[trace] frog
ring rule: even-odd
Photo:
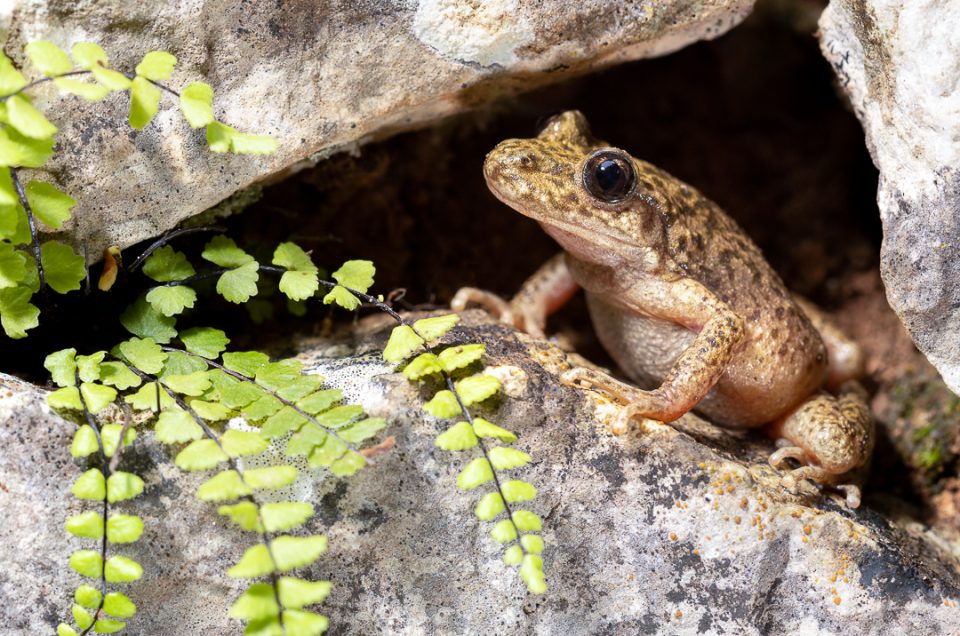
[[[567,111],[549,118],[535,138],[502,140],[485,158],[483,172],[488,188],[500,201],[539,224],[564,249],[533,274],[510,301],[472,286],[458,290],[450,305],[459,312],[476,303],[501,320],[536,337],[544,337],[547,318],[582,288],[597,337],[629,382],[618,379],[599,366],[583,364],[568,369],[559,378],[564,384],[598,392],[623,406],[611,428],[621,434],[636,422],[673,422],[693,410],[715,425],[731,429],[764,429],[777,443],[768,461],[789,491],[798,493],[801,480],[842,493],[849,508],[860,506],[862,477],[874,448],[875,428],[865,391],[857,380],[863,370],[863,351],[811,302],[790,292],[745,231],[713,201],[676,177],[593,136],[586,118],[580,111]]]

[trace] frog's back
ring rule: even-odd
[[[664,236],[662,249],[679,275],[696,280],[738,313],[748,324],[783,325],[790,333],[816,332],[807,317],[793,301],[782,280],[769,265],[759,249],[738,224],[716,204],[697,190],[647,162],[636,161],[640,165],[638,191],[650,192],[662,224]]]

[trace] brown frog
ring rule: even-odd
[[[473,287],[460,290],[451,305],[461,311],[472,301],[482,305],[517,327],[542,337],[547,316],[583,287],[597,336],[625,374],[647,390],[631,386],[595,369],[574,368],[561,377],[565,383],[591,386],[626,404],[615,430],[625,431],[629,420],[647,418],[670,423],[693,408],[720,426],[740,429],[766,426],[782,445],[769,459],[775,469],[789,469],[783,483],[795,492],[798,479],[809,479],[845,491],[849,507],[859,506],[860,492],[851,477],[868,461],[874,444],[874,426],[863,389],[853,380],[862,367],[861,351],[811,304],[791,294],[744,231],[714,203],[693,188],[656,167],[592,137],[583,114],[573,111],[554,116],[536,138],[504,140],[487,157],[483,168],[488,186],[501,201],[538,222],[565,250],[534,274],[510,303]]]

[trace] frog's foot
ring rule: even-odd
[[[824,393],[811,398],[774,425],[772,432],[778,437],[787,439],[791,445],[777,450],[769,459],[771,466],[779,470],[790,468],[786,461],[791,459],[800,463],[802,467],[790,469],[784,476],[784,485],[792,492],[797,492],[797,480],[808,479],[822,485],[839,489],[845,493],[848,506],[854,508],[860,504],[860,491],[857,485],[842,483],[866,464],[872,451],[874,440],[874,423],[869,411],[864,390],[855,383],[846,383],[837,398]]]
[[[650,420],[662,422],[672,421],[656,415],[670,411],[662,405],[663,401],[657,391],[646,391],[623,382],[598,369],[581,367],[577,367],[564,372],[559,378],[564,385],[580,388],[587,388],[598,392],[624,405],[615,421],[611,426],[611,432],[617,435],[626,434],[632,422],[636,422],[642,432],[645,428],[645,423]]]
[[[494,293],[476,288],[465,287],[459,289],[451,301],[451,309],[458,313],[463,312],[471,303],[478,305],[502,323],[512,326],[535,337],[544,338],[545,313],[538,312],[536,306],[520,304],[516,301],[508,302]]]
[[[806,479],[821,483],[830,481],[832,476],[829,472],[816,466],[810,465],[810,461],[803,449],[796,446],[785,446],[780,448],[768,458],[769,465],[776,470],[783,472],[781,483],[791,494],[799,494],[799,482]],[[794,467],[790,460],[798,462],[800,467]]]
[[[793,459],[802,463],[808,461],[802,448],[793,446],[781,448],[770,456],[769,463],[775,470],[784,471],[781,480],[783,487],[793,494],[800,494],[799,482],[804,479],[839,491],[844,494],[847,507],[851,509],[858,508],[861,502],[861,491],[859,486],[855,484],[836,484],[837,475],[817,466],[809,465],[803,465],[798,468],[793,468],[787,460]]]

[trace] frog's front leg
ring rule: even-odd
[[[728,306],[698,282],[685,278],[672,281],[645,280],[633,290],[627,290],[617,297],[617,306],[608,310],[679,324],[697,333],[692,342],[678,357],[657,388],[653,390],[638,389],[597,371],[577,368],[565,373],[561,378],[567,384],[586,384],[611,395],[627,405],[614,425],[614,432],[624,432],[631,419],[645,418],[671,423],[696,406],[718,382],[726,370],[744,336],[744,320]],[[616,324],[616,314],[612,323]]]
[[[544,330],[547,317],[566,303],[579,287],[572,277],[566,263],[565,254],[561,252],[547,261],[532,275],[526,280],[519,291],[509,303],[491,292],[471,287],[465,287],[458,290],[451,302],[451,308],[457,312],[462,312],[470,302],[478,304],[501,321],[524,331],[536,337],[545,338]]]
[[[857,382],[847,382],[836,397],[823,392],[812,397],[774,424],[771,432],[776,436],[787,440],[791,445],[778,450],[771,455],[768,462],[776,469],[789,469],[784,478],[784,485],[794,493],[797,488],[797,480],[808,479],[845,491],[847,504],[851,509],[860,505],[860,490],[858,484],[850,483],[852,475],[868,461],[874,444],[874,421],[870,413],[864,389]],[[790,469],[788,458],[802,463],[802,467]]]

